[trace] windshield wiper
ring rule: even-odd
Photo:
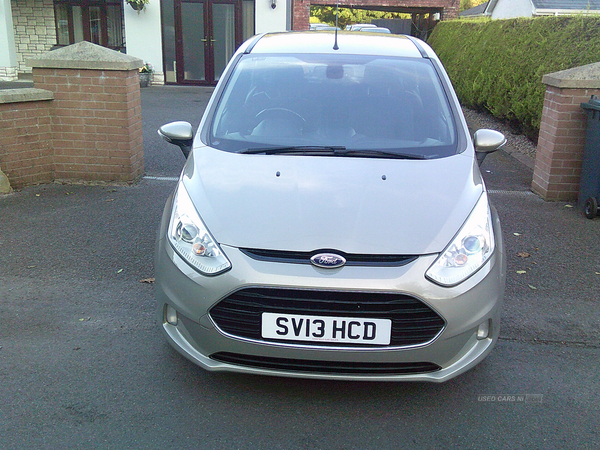
[[[283,154],[291,154],[293,153],[305,155],[325,155],[330,156],[384,158],[396,159],[417,160],[423,160],[428,158],[424,155],[400,153],[391,151],[365,149],[361,150],[347,149],[343,146],[283,146],[281,147],[251,148],[240,151],[239,153],[248,154],[264,154],[268,155]]]
[[[318,154],[337,155],[339,151],[344,151],[347,149],[343,146],[312,146],[304,145],[302,146],[287,146],[277,147],[255,148],[249,148],[241,151],[238,153],[247,154],[264,154],[269,155],[291,153],[298,153],[307,155],[314,154]]]
[[[364,150],[345,150],[335,154],[338,156],[363,157],[385,158],[396,159],[419,160],[423,160],[428,158],[424,155],[414,154],[400,153],[391,151],[363,149]]]

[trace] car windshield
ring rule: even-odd
[[[279,55],[249,54],[240,58],[219,100],[210,129],[209,145],[218,149],[234,152],[259,153],[263,150],[274,153],[279,149],[286,152],[307,150],[311,154],[320,154],[317,150],[343,156],[383,157],[396,153],[409,157],[438,158],[457,153],[456,128],[446,95],[432,63],[427,59],[381,57],[364,55]]]

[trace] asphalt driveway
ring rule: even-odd
[[[154,238],[164,203],[184,162],[179,149],[162,141],[155,132],[158,125],[174,120],[188,120],[196,129],[211,89],[186,87],[152,87],[142,90],[142,100],[147,177],[134,186],[93,186],[52,184],[33,187],[0,198],[0,441],[5,449],[105,448],[302,449],[499,448],[596,448],[598,441],[600,362],[600,220],[586,220],[573,204],[545,202],[529,191],[532,171],[502,151],[488,157],[482,167],[492,200],[501,217],[507,248],[509,273],[500,343],[488,358],[475,369],[445,384],[324,382],[208,373],[179,356],[160,335],[155,319],[152,278]]]

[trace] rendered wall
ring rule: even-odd
[[[532,17],[533,13],[533,6],[530,0],[498,0],[496,5],[492,13],[492,19],[503,19],[521,17]]]
[[[0,42],[5,43],[0,46],[0,81],[11,81],[17,78],[17,72],[16,68],[17,62],[15,49],[14,30],[12,18],[11,5],[10,0],[0,0]]]
[[[255,0],[255,30],[256,34],[267,32],[285,31],[287,23],[287,13],[286,0],[276,0],[276,9],[271,9],[271,0]]]
[[[141,59],[146,63],[150,63],[156,71],[154,75],[154,83],[161,84],[164,82],[162,45],[160,4],[159,0],[152,0],[143,11],[137,12],[131,8],[128,4],[124,4],[125,37],[127,54]]]

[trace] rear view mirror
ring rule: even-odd
[[[480,166],[487,154],[497,150],[506,144],[507,140],[503,134],[494,130],[486,129],[480,129],[475,132],[473,140],[475,148],[478,163]]]
[[[193,133],[192,126],[190,123],[182,121],[177,121],[166,124],[160,127],[157,131],[159,135],[166,141],[175,145],[179,146],[185,157],[187,158],[192,149],[193,139]]]

